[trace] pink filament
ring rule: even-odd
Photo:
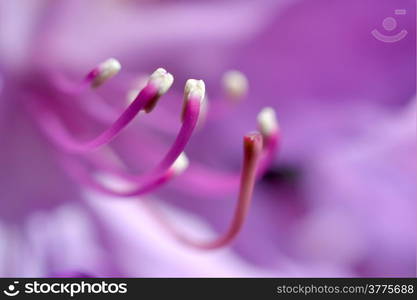
[[[64,126],[54,113],[45,108],[37,109],[38,120],[42,128],[45,132],[52,140],[56,145],[61,147],[64,151],[72,153],[80,153],[92,151],[108,143],[118,135],[134,118],[134,117],[152,101],[154,101],[157,96],[157,89],[152,84],[148,84],[139,94],[133,102],[128,107],[111,126],[100,134],[95,138],[86,142],[80,142],[73,138],[67,131]]]
[[[256,176],[256,171],[261,153],[262,143],[262,139],[260,133],[250,133],[244,137],[244,154],[242,171],[240,181],[240,185],[237,205],[230,225],[224,234],[210,241],[198,241],[184,235],[176,228],[169,221],[156,206],[146,203],[149,211],[166,231],[171,234],[179,241],[189,246],[200,249],[209,250],[220,248],[229,245],[234,239],[240,231],[246,218],[251,202]]]
[[[155,173],[158,173],[170,167],[184,150],[189,141],[194,130],[197,124],[200,112],[201,100],[192,98],[189,99],[185,109],[183,124],[172,146],[156,168]]]

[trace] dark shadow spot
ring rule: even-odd
[[[301,176],[301,170],[294,166],[289,164],[287,165],[282,165],[270,168],[262,177],[261,182],[265,184],[278,185],[295,185],[299,180]]]

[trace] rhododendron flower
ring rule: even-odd
[[[2,1],[0,7],[0,275],[5,276],[413,276],[415,272],[415,150],[415,3],[391,1],[217,1],[43,1]],[[381,30],[381,21],[400,7],[408,13],[397,16],[398,28],[406,28],[408,34],[396,43],[383,43],[370,33],[376,28]]]

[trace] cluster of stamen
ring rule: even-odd
[[[207,106],[203,105],[206,100],[204,80],[187,79],[184,89],[184,97],[180,128],[174,141],[154,168],[144,174],[135,174],[118,165],[107,163],[106,158],[100,159],[100,154],[88,155],[93,151],[108,146],[136,117],[142,111],[149,113],[155,108],[160,98],[168,92],[175,78],[163,68],[159,68],[152,73],[125,110],[120,113],[105,104],[97,105],[107,115],[108,127],[95,137],[85,141],[81,141],[74,137],[63,121],[53,110],[41,104],[32,108],[43,131],[61,152],[59,159],[63,167],[75,179],[85,186],[99,192],[119,197],[132,197],[151,193],[181,174],[190,178],[204,178],[191,183],[199,187],[200,183],[203,190],[212,184],[210,189],[224,194],[238,189],[237,206],[230,226],[225,233],[212,241],[195,241],[183,235],[159,212],[154,214],[162,225],[180,241],[189,245],[204,249],[214,249],[230,244],[240,230],[248,212],[256,179],[262,176],[274,158],[280,140],[278,123],[273,108],[266,108],[258,114],[258,132],[250,132],[243,137],[243,152],[242,171],[238,174],[225,174],[219,177],[219,172],[215,172],[204,166],[198,167],[196,172],[192,167],[185,173],[190,163],[185,153],[185,149],[193,133]],[[89,85],[95,89],[118,73],[121,68],[119,61],[112,58],[100,64],[86,75],[83,82],[78,85],[67,85],[63,92],[78,94]],[[243,74],[235,71],[226,74],[224,78],[226,91],[231,97],[240,98],[247,92],[247,81]],[[128,184],[127,185],[111,186],[96,175],[108,175]],[[222,188],[216,187],[216,182],[229,182]],[[203,172],[205,176],[199,176],[198,172]],[[152,207],[153,212],[158,208]],[[90,112],[86,106],[86,113]],[[113,116],[113,121],[108,120]]]

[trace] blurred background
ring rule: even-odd
[[[16,1],[0,0],[0,276],[124,276],[155,277],[209,276],[214,277],[244,276],[267,277],[403,276],[414,277],[416,272],[416,2],[411,0],[233,0],[229,1],[111,0],[96,1],[28,0]],[[146,171],[158,162],[174,140],[179,127],[184,84],[188,78],[204,79],[206,85],[208,117],[197,128],[186,149],[190,168],[153,193],[128,199],[104,195],[73,179],[58,162],[58,158],[72,156],[58,149],[39,128],[39,119],[29,108],[40,101],[59,115],[80,139],[94,136],[107,126],[77,109],[87,103],[95,118],[99,115],[98,102],[124,109],[130,90],[158,67],[163,67],[175,76],[174,84],[152,113],[137,119],[102,151],[110,163],[115,155],[133,172]],[[274,160],[256,184],[247,221],[234,242],[224,249],[203,251],[183,245],[161,228],[143,201],[157,203],[175,225],[196,238],[205,239],[224,232],[230,222],[236,202],[237,188],[228,189],[212,182],[240,172],[243,134],[257,128],[257,115],[263,107],[272,107],[277,115],[282,141]],[[75,83],[80,82],[85,74],[109,57],[116,57],[122,65],[121,72],[98,89],[68,94],[58,89],[56,79],[62,76]],[[231,95],[224,74],[237,69],[248,83],[239,86],[243,95]],[[75,156],[81,162],[89,157]]]

